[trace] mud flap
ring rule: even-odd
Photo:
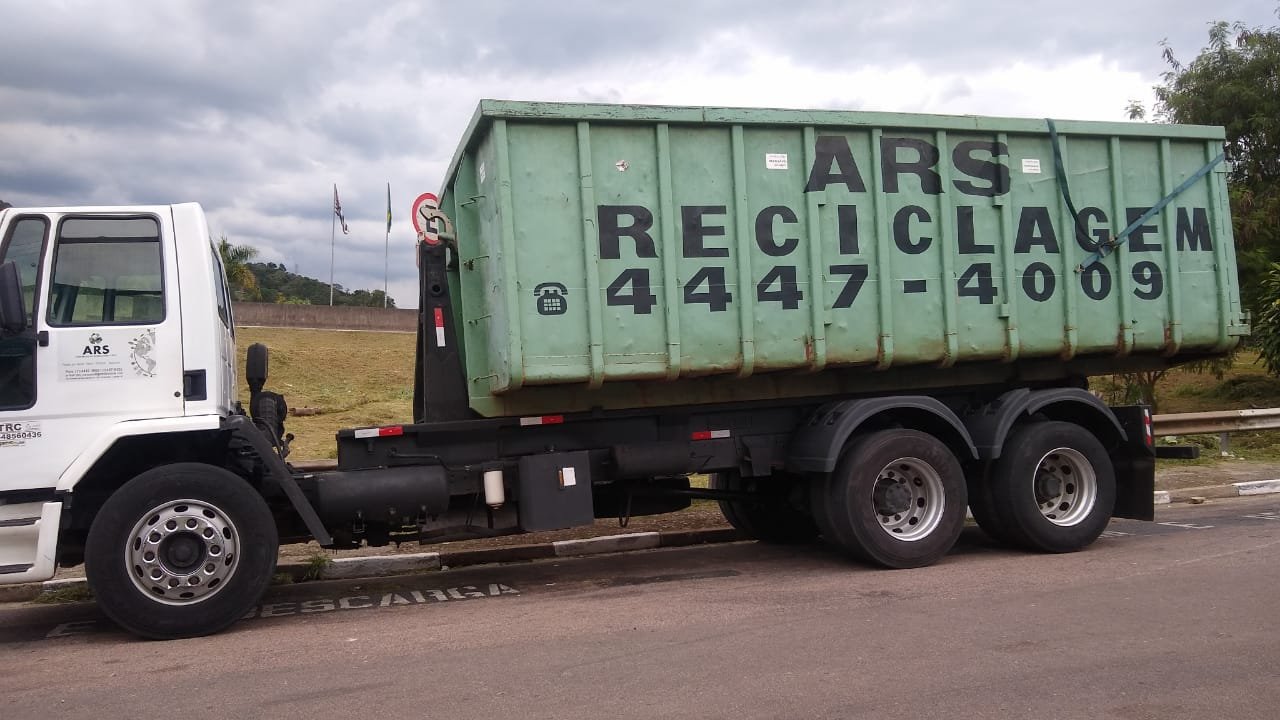
[[[1123,406],[1110,408],[1124,429],[1126,437],[1111,453],[1116,479],[1116,502],[1113,516],[1148,521],[1154,520],[1154,483],[1155,461],[1150,410],[1145,406]]]

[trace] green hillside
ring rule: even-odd
[[[283,264],[250,262],[245,264],[256,280],[257,300],[262,302],[325,305],[329,304],[330,294],[329,284],[315,279],[288,271]],[[382,290],[359,290],[349,291],[334,283],[333,305],[373,307],[384,307],[384,294]],[[389,298],[386,307],[395,307],[395,301]]]

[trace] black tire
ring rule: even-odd
[[[832,478],[832,473],[816,474],[810,480],[810,512],[821,537],[825,542],[843,551],[835,534],[834,523],[830,510],[830,504],[827,499]]]
[[[1065,422],[1038,422],[1022,426],[1009,437],[990,477],[992,507],[1000,522],[1004,523],[1014,544],[1037,551],[1056,553],[1072,552],[1088,546],[1104,531],[1114,510],[1116,489],[1113,465],[1104,447],[1092,433],[1080,426]]]
[[[932,565],[953,547],[963,528],[967,503],[966,483],[959,462],[947,446],[931,435],[913,430],[893,429],[875,432],[856,440],[844,453],[825,485],[826,519],[819,521],[836,545],[857,559],[891,568],[908,568]]]
[[[811,542],[818,536],[818,529],[811,516],[791,504],[788,495],[781,492],[768,497],[769,502],[764,504],[739,501],[717,501],[722,513],[730,525],[749,537],[762,542],[778,544],[795,544]],[[709,476],[711,488],[739,491],[745,489],[744,481],[736,472],[714,473]],[[780,481],[778,485],[780,490],[790,489]]]
[[[990,479],[990,467],[985,465],[971,468],[970,472],[966,474],[969,506],[975,521],[983,532],[997,542],[1009,546],[1018,545],[1016,538],[1000,515],[995,505]]]
[[[240,477],[224,469],[194,462],[157,467],[133,478],[108,498],[94,519],[88,537],[85,556],[86,575],[97,602],[106,615],[129,632],[151,639],[172,639],[210,634],[228,627],[258,602],[272,579],[277,559],[278,537],[272,514],[258,492]]]

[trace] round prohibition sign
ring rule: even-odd
[[[413,226],[421,241],[434,245],[440,242],[439,232],[440,228],[436,219],[439,208],[439,199],[434,193],[426,192],[418,196],[413,202],[411,216]]]

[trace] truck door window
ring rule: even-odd
[[[18,218],[12,225],[7,239],[0,246],[0,263],[11,260],[16,262],[21,280],[29,321],[29,330],[21,335],[0,339],[0,410],[17,410],[31,407],[35,401],[35,362],[36,340],[34,326],[36,289],[39,275],[41,257],[48,226],[45,218]]]
[[[234,335],[234,330],[229,296],[226,283],[224,266],[217,248],[213,248],[212,254],[215,291],[215,299],[219,316],[224,326],[231,330]]]
[[[165,316],[162,267],[158,223],[151,217],[81,218],[72,217],[61,222],[56,243],[47,323],[55,326],[121,324],[148,324],[162,322]]]

